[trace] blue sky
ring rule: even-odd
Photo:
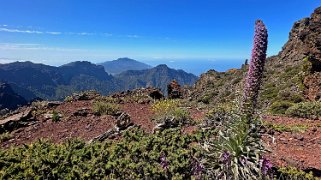
[[[321,2],[316,0],[268,0],[157,0],[27,0],[0,0],[0,63],[4,63],[19,60],[29,60],[53,65],[57,65],[76,60],[86,60],[94,62],[99,62],[115,59],[119,57],[129,57],[144,61],[163,60],[236,60],[249,58],[251,51],[254,23],[256,19],[262,19],[268,28],[269,34],[269,43],[268,54],[273,55],[278,53],[288,38],[288,34],[294,22],[304,17],[308,17],[316,7],[320,6]]]

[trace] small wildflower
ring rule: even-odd
[[[204,170],[204,165],[200,162],[194,159],[192,165],[192,174],[196,176],[202,175],[201,174]]]
[[[168,170],[169,163],[166,158],[165,154],[162,154],[160,158],[161,163],[160,161],[160,163],[162,167],[164,170]]]
[[[269,160],[265,158],[264,158],[260,160],[261,170],[263,175],[267,175],[270,170],[271,170],[273,166],[270,160]]]
[[[231,156],[229,152],[228,151],[224,151],[221,157],[221,163],[222,161],[225,165],[226,164],[230,162]]]
[[[247,162],[247,157],[246,157],[242,155],[239,159],[241,164],[244,166]]]

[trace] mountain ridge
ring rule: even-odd
[[[149,65],[130,58],[125,57],[123,58],[119,58],[115,60],[103,62],[98,64],[104,66],[106,72],[113,75],[118,74],[119,74],[128,70],[138,70],[149,69],[153,67]]]
[[[165,92],[167,84],[174,79],[178,80],[181,83],[191,85],[195,81],[197,77],[189,73],[179,70],[171,69],[164,65],[158,66],[160,67],[144,70],[131,70],[123,72],[122,77],[113,76],[107,73],[102,65],[97,65],[87,61],[77,61],[69,63],[56,67],[43,64],[38,64],[27,61],[25,62],[16,62],[5,64],[0,64],[0,79],[9,83],[14,91],[15,92],[23,97],[28,101],[38,98],[52,100],[60,100],[69,95],[75,92],[90,90],[95,90],[104,95],[105,95],[119,91],[130,90],[139,87],[145,87],[149,85],[160,88]],[[130,78],[127,78],[123,75],[130,76]],[[132,83],[138,84],[133,87]],[[161,72],[165,73],[160,77]],[[147,82],[151,79],[151,83]]]

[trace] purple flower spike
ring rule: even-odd
[[[267,30],[264,24],[261,20],[257,20],[255,24],[255,28],[254,43],[252,51],[251,60],[249,65],[249,69],[247,75],[245,83],[243,99],[243,111],[244,109],[247,114],[253,114],[255,105],[256,106],[257,101],[258,93],[262,80],[265,62],[266,58],[266,54],[268,42],[268,35]]]
[[[261,170],[263,175],[267,175],[267,173],[271,170],[273,166],[270,160],[269,160],[265,158],[264,158],[262,159],[261,160]]]

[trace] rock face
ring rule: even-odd
[[[306,67],[307,73],[303,81],[305,88],[304,94],[306,98],[313,101],[316,100],[320,100],[321,90],[321,41],[321,7],[318,7],[312,14],[310,18],[305,18],[299,21],[295,22],[289,36],[289,40],[284,46],[282,50],[279,54],[280,61],[289,61],[294,64],[302,63],[302,61],[308,61],[309,65]]]
[[[305,57],[309,57],[309,61],[311,61],[313,66],[312,71],[320,71],[321,69],[321,12],[321,7],[317,8],[313,13],[310,18],[305,18],[299,21],[295,22],[289,36],[289,40],[284,46],[282,50],[279,55],[280,59],[283,60],[300,61],[304,59]]]
[[[183,96],[183,92],[181,87],[176,80],[174,80],[170,82],[167,86],[167,90],[168,96],[170,99],[175,99],[184,97]]]
[[[27,126],[31,123],[33,122],[34,118],[32,114],[32,108],[28,108],[16,114],[10,116],[2,120],[0,120],[0,133],[7,132],[7,131],[11,131],[20,127]]]
[[[15,93],[12,89],[9,84],[0,82],[0,109],[8,109],[13,110],[19,107],[27,104],[27,101],[22,97]]]
[[[295,103],[301,102],[305,99],[315,101],[320,100],[321,94],[321,7],[318,7],[309,18],[305,18],[294,23],[293,27],[289,34],[289,38],[287,42],[283,47],[279,54],[268,58],[266,62],[263,84],[260,92],[259,101],[261,103],[258,108],[267,109],[274,103],[285,101]],[[224,72],[217,72],[213,70],[207,72],[201,75],[200,79],[196,83],[194,88],[191,93],[190,98],[201,102],[214,104],[232,102],[236,97],[240,97],[242,90],[243,81],[247,71],[247,66],[243,65],[241,69],[234,69]]]

